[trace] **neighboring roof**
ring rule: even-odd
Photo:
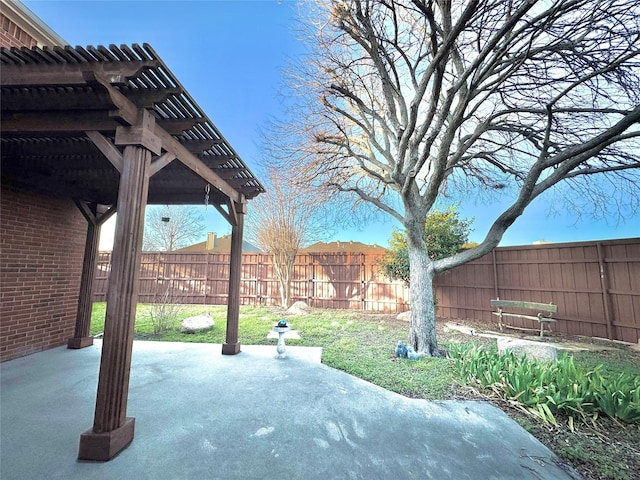
[[[383,253],[387,250],[383,247],[376,245],[365,244],[360,242],[348,241],[347,242],[341,241],[329,242],[331,243],[318,242],[300,250],[300,253]]]
[[[220,237],[218,237],[214,234],[212,239],[210,233],[207,241],[200,242],[189,246],[174,250],[174,252],[201,252],[224,253],[229,253],[231,249],[231,235],[227,235]],[[258,253],[262,251],[259,248],[252,244],[246,241],[243,241],[242,250],[243,252]]]
[[[215,205],[228,205],[229,198],[241,203],[265,191],[263,187],[211,121],[181,85],[151,46],[134,44],[130,46],[15,48],[0,48],[1,108],[2,117],[1,148],[3,181],[40,193],[108,205],[117,203],[119,172],[88,136],[93,132],[106,139],[109,147],[117,146],[116,127],[136,124],[135,115],[145,108],[155,119],[154,133],[162,139],[162,150],[171,155],[160,157],[155,174],[150,178],[148,204],[203,204],[209,184],[208,202]]]

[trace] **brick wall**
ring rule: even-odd
[[[5,47],[19,47],[26,46],[31,48],[37,45],[36,40],[12,21],[4,15],[0,14],[0,46]]]
[[[86,231],[86,222],[72,200],[62,200],[14,190],[3,185],[0,191],[0,362],[64,344],[73,336],[74,331]]]

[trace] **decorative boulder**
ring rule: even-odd
[[[411,311],[401,312],[397,317],[397,320],[405,321],[409,322],[411,319]]]
[[[214,321],[209,313],[205,315],[200,315],[187,318],[182,321],[180,329],[181,333],[195,333],[209,330],[214,327]]]
[[[311,309],[305,302],[301,301],[297,301],[294,303],[288,308],[287,313],[293,315],[306,315],[310,313]]]
[[[512,351],[517,357],[526,354],[527,358],[540,360],[543,361],[557,361],[557,347],[547,343],[524,340],[499,337],[497,340],[498,351],[501,354],[508,350]]]

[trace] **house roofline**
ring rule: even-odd
[[[14,22],[35,40],[39,46],[64,46],[69,43],[59,35],[52,29],[24,4],[18,0],[1,0],[3,7],[2,14]]]

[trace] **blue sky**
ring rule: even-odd
[[[250,168],[255,171],[260,158],[259,133],[269,119],[281,114],[282,104],[278,93],[281,83],[281,72],[289,59],[304,51],[292,27],[297,7],[294,1],[257,0],[215,1],[129,1],[119,0],[103,1],[23,0],[24,4],[70,44],[76,46],[143,43],[150,44]],[[543,196],[535,201],[504,235],[501,246],[527,244],[539,240],[558,242],[597,240],[640,236],[640,215],[628,215],[621,221],[596,221],[588,217],[578,219],[566,213],[549,215],[552,198]],[[349,240],[386,245],[395,221],[381,217],[380,221],[336,233],[330,240]],[[500,203],[477,205],[470,199],[461,201],[459,208],[462,217],[475,217],[471,241],[480,241],[501,209]],[[231,231],[228,225],[212,207],[205,211],[206,231],[215,231],[221,235]],[[110,221],[103,228],[101,248],[108,248],[114,224]]]

